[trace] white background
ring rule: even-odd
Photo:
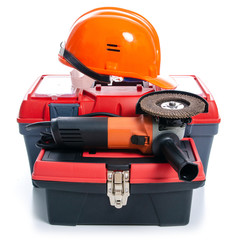
[[[1,45],[0,58],[0,78],[0,107],[0,147],[1,151],[0,170],[1,195],[0,200],[0,233],[1,239],[12,239],[16,238],[27,239],[115,239],[202,239],[218,238],[239,239],[239,216],[240,212],[239,181],[240,162],[239,151],[240,126],[239,121],[239,110],[240,102],[239,95],[240,39],[239,30],[240,18],[238,1],[216,1],[212,0],[192,1],[183,0],[159,1],[147,0],[95,1],[91,0],[81,1],[70,0],[66,1],[22,1],[1,1],[0,16]],[[57,57],[60,42],[64,39],[73,22],[82,14],[94,8],[102,6],[117,6],[129,9],[141,14],[153,24],[159,35],[162,53],[161,73],[172,74],[194,74],[199,76],[206,84],[212,93],[217,103],[222,120],[219,129],[219,134],[215,137],[209,163],[207,179],[205,187],[194,191],[190,223],[186,226],[180,227],[130,226],[79,226],[75,227],[53,226],[47,223],[45,200],[43,191],[32,187],[27,156],[23,138],[19,133],[16,120],[21,102],[26,92],[36,78],[42,74],[68,73],[70,69],[58,62]]]

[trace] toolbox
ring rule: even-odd
[[[34,167],[33,180],[36,186],[46,189],[48,217],[51,224],[66,225],[88,224],[129,225],[135,224],[139,225],[153,225],[168,226],[183,225],[188,224],[190,213],[193,189],[203,186],[205,181],[205,176],[202,165],[193,140],[186,138],[181,143],[181,148],[189,161],[196,162],[199,168],[198,176],[191,182],[184,182],[178,179],[177,174],[167,162],[164,158],[160,159],[152,156],[147,156],[132,152],[98,152],[94,153],[57,150],[53,151],[49,151],[41,150]],[[123,208],[119,209],[110,205],[109,201],[115,202],[115,200],[118,196],[116,185],[121,185],[123,197]]]
[[[46,150],[36,147],[40,134],[45,130],[45,126],[27,131],[26,126],[33,123],[47,121],[59,117],[75,117],[96,112],[106,112],[119,115],[123,117],[137,117],[136,106],[142,96],[159,91],[155,86],[145,86],[140,82],[123,83],[117,86],[106,86],[97,84],[86,90],[78,91],[72,87],[70,76],[66,75],[44,75],[37,80],[26,95],[21,106],[18,120],[20,132],[24,137],[34,186],[46,189],[48,217],[51,224],[67,225],[88,224],[126,224],[171,226],[184,225],[189,222],[193,189],[198,188],[204,185],[210,151],[213,139],[218,130],[220,120],[215,102],[212,96],[200,79],[195,76],[172,76],[178,84],[177,90],[187,90],[183,87],[188,84],[188,90],[204,98],[208,104],[208,112],[193,117],[192,122],[187,124],[180,147],[189,161],[197,163],[198,167],[197,177],[192,182],[186,182],[179,179],[177,174],[164,157],[158,158],[151,155],[144,155],[135,151],[117,150],[87,152],[65,149]],[[116,186],[120,186],[120,200],[113,190]],[[114,182],[118,178],[118,183]]]

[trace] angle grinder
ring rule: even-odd
[[[141,151],[144,154],[153,154],[156,156],[164,156],[178,173],[179,179],[187,181],[191,181],[198,175],[198,168],[196,164],[187,161],[185,156],[179,146],[180,141],[184,136],[185,128],[186,124],[190,122],[192,117],[200,113],[208,112],[208,105],[206,100],[195,94],[173,90],[149,93],[140,98],[136,106],[136,113],[139,117],[127,117],[113,116],[107,113],[97,113],[89,114],[95,116],[84,115],[76,117],[59,117],[47,122],[40,122],[27,125],[26,129],[30,131],[35,128],[47,128],[48,131],[41,133],[41,139],[38,141],[37,146],[45,149],[64,148],[75,148],[84,150],[99,149],[133,149]],[[102,116],[103,115],[110,115],[110,117]]]

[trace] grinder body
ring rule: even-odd
[[[145,154],[150,154],[152,151],[151,147],[153,138],[153,120],[151,116],[140,115],[139,117],[61,117],[51,120],[51,133],[56,144],[61,147],[66,147],[86,149],[136,149]]]
[[[58,147],[76,148],[85,149],[133,149],[141,151],[144,154],[151,154],[153,141],[160,135],[168,133],[174,133],[180,141],[183,138],[186,125],[174,127],[167,126],[163,129],[159,129],[159,125],[154,118],[148,115],[141,115],[138,117],[60,117],[52,120],[50,129],[54,141]]]

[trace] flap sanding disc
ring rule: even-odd
[[[194,95],[190,95],[183,93],[177,93],[161,92],[144,97],[140,102],[141,109],[145,112],[151,115],[163,118],[174,119],[182,119],[189,118],[205,111],[206,103],[200,98],[192,96]]]

